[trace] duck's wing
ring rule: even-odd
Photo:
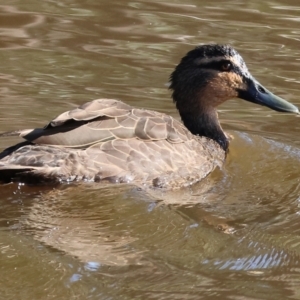
[[[143,140],[167,140],[172,143],[179,143],[185,141],[190,137],[190,133],[182,124],[171,117],[164,114],[152,111],[140,109],[135,109],[123,102],[111,99],[97,99],[72,110],[65,112],[58,116],[43,128],[16,131],[11,134],[17,135],[34,144],[51,145],[74,148],[86,148],[91,145],[104,142],[111,140],[121,139],[125,140],[135,138]]]

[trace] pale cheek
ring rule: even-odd
[[[237,84],[231,81],[224,80],[222,83],[214,84],[213,89],[215,93],[216,105],[218,105],[231,98],[234,98],[238,96],[237,88],[239,87],[239,84]]]
[[[226,101],[232,98],[236,98],[238,95],[237,89],[243,88],[243,83],[241,79],[238,75],[227,73],[222,73],[217,75],[211,82],[210,81],[206,90],[207,95],[206,99],[210,99],[210,104],[214,106],[217,106]]]
[[[231,82],[230,87],[230,91],[231,89],[232,96],[236,97],[238,94],[237,90],[242,89],[243,87],[243,83],[242,85],[240,81],[237,82]]]
[[[238,90],[241,89],[245,89],[245,84],[244,84],[239,76],[230,76],[226,81],[226,92],[229,98],[230,97],[237,97],[238,95]]]
[[[240,78],[238,78],[234,81],[232,81],[232,88],[235,89],[244,89],[246,86]]]

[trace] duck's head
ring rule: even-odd
[[[217,141],[225,151],[228,147],[228,141],[218,122],[217,116],[216,107],[227,100],[237,97],[254,103],[269,107],[274,110],[284,112],[299,113],[298,108],[285,100],[273,94],[260,84],[249,72],[243,59],[236,50],[227,45],[202,45],[189,52],[184,56],[171,75],[171,83],[170,87],[173,91],[173,99],[184,123],[187,128],[194,134],[204,135]]]

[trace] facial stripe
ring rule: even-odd
[[[200,66],[209,64],[213,62],[218,62],[222,61],[227,58],[224,56],[218,56],[214,57],[211,57],[197,58],[195,61],[196,64]]]
[[[233,70],[232,71],[241,75],[246,78],[250,78],[251,76],[244,61],[243,60],[240,55],[237,54],[233,56],[226,56],[228,55],[211,57],[198,58],[194,61],[199,67],[208,69],[219,70],[220,68],[220,63],[223,62],[229,61],[231,62],[233,66]]]

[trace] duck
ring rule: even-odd
[[[169,88],[172,92],[172,97],[181,118],[180,121],[166,114],[150,110],[133,107],[121,101],[112,99],[97,99],[65,112],[53,119],[43,128],[20,130],[1,134],[1,136],[20,136],[24,141],[4,149],[0,154],[0,183],[14,182],[32,184],[41,184],[86,181],[118,183],[128,183],[155,188],[174,189],[189,186],[204,179],[217,167],[222,167],[229,147],[229,138],[223,130],[218,119],[217,107],[229,99],[238,98],[267,107],[276,111],[300,114],[297,107],[272,93],[259,83],[250,73],[243,59],[231,45],[207,44],[197,46],[184,56],[171,74]]]

